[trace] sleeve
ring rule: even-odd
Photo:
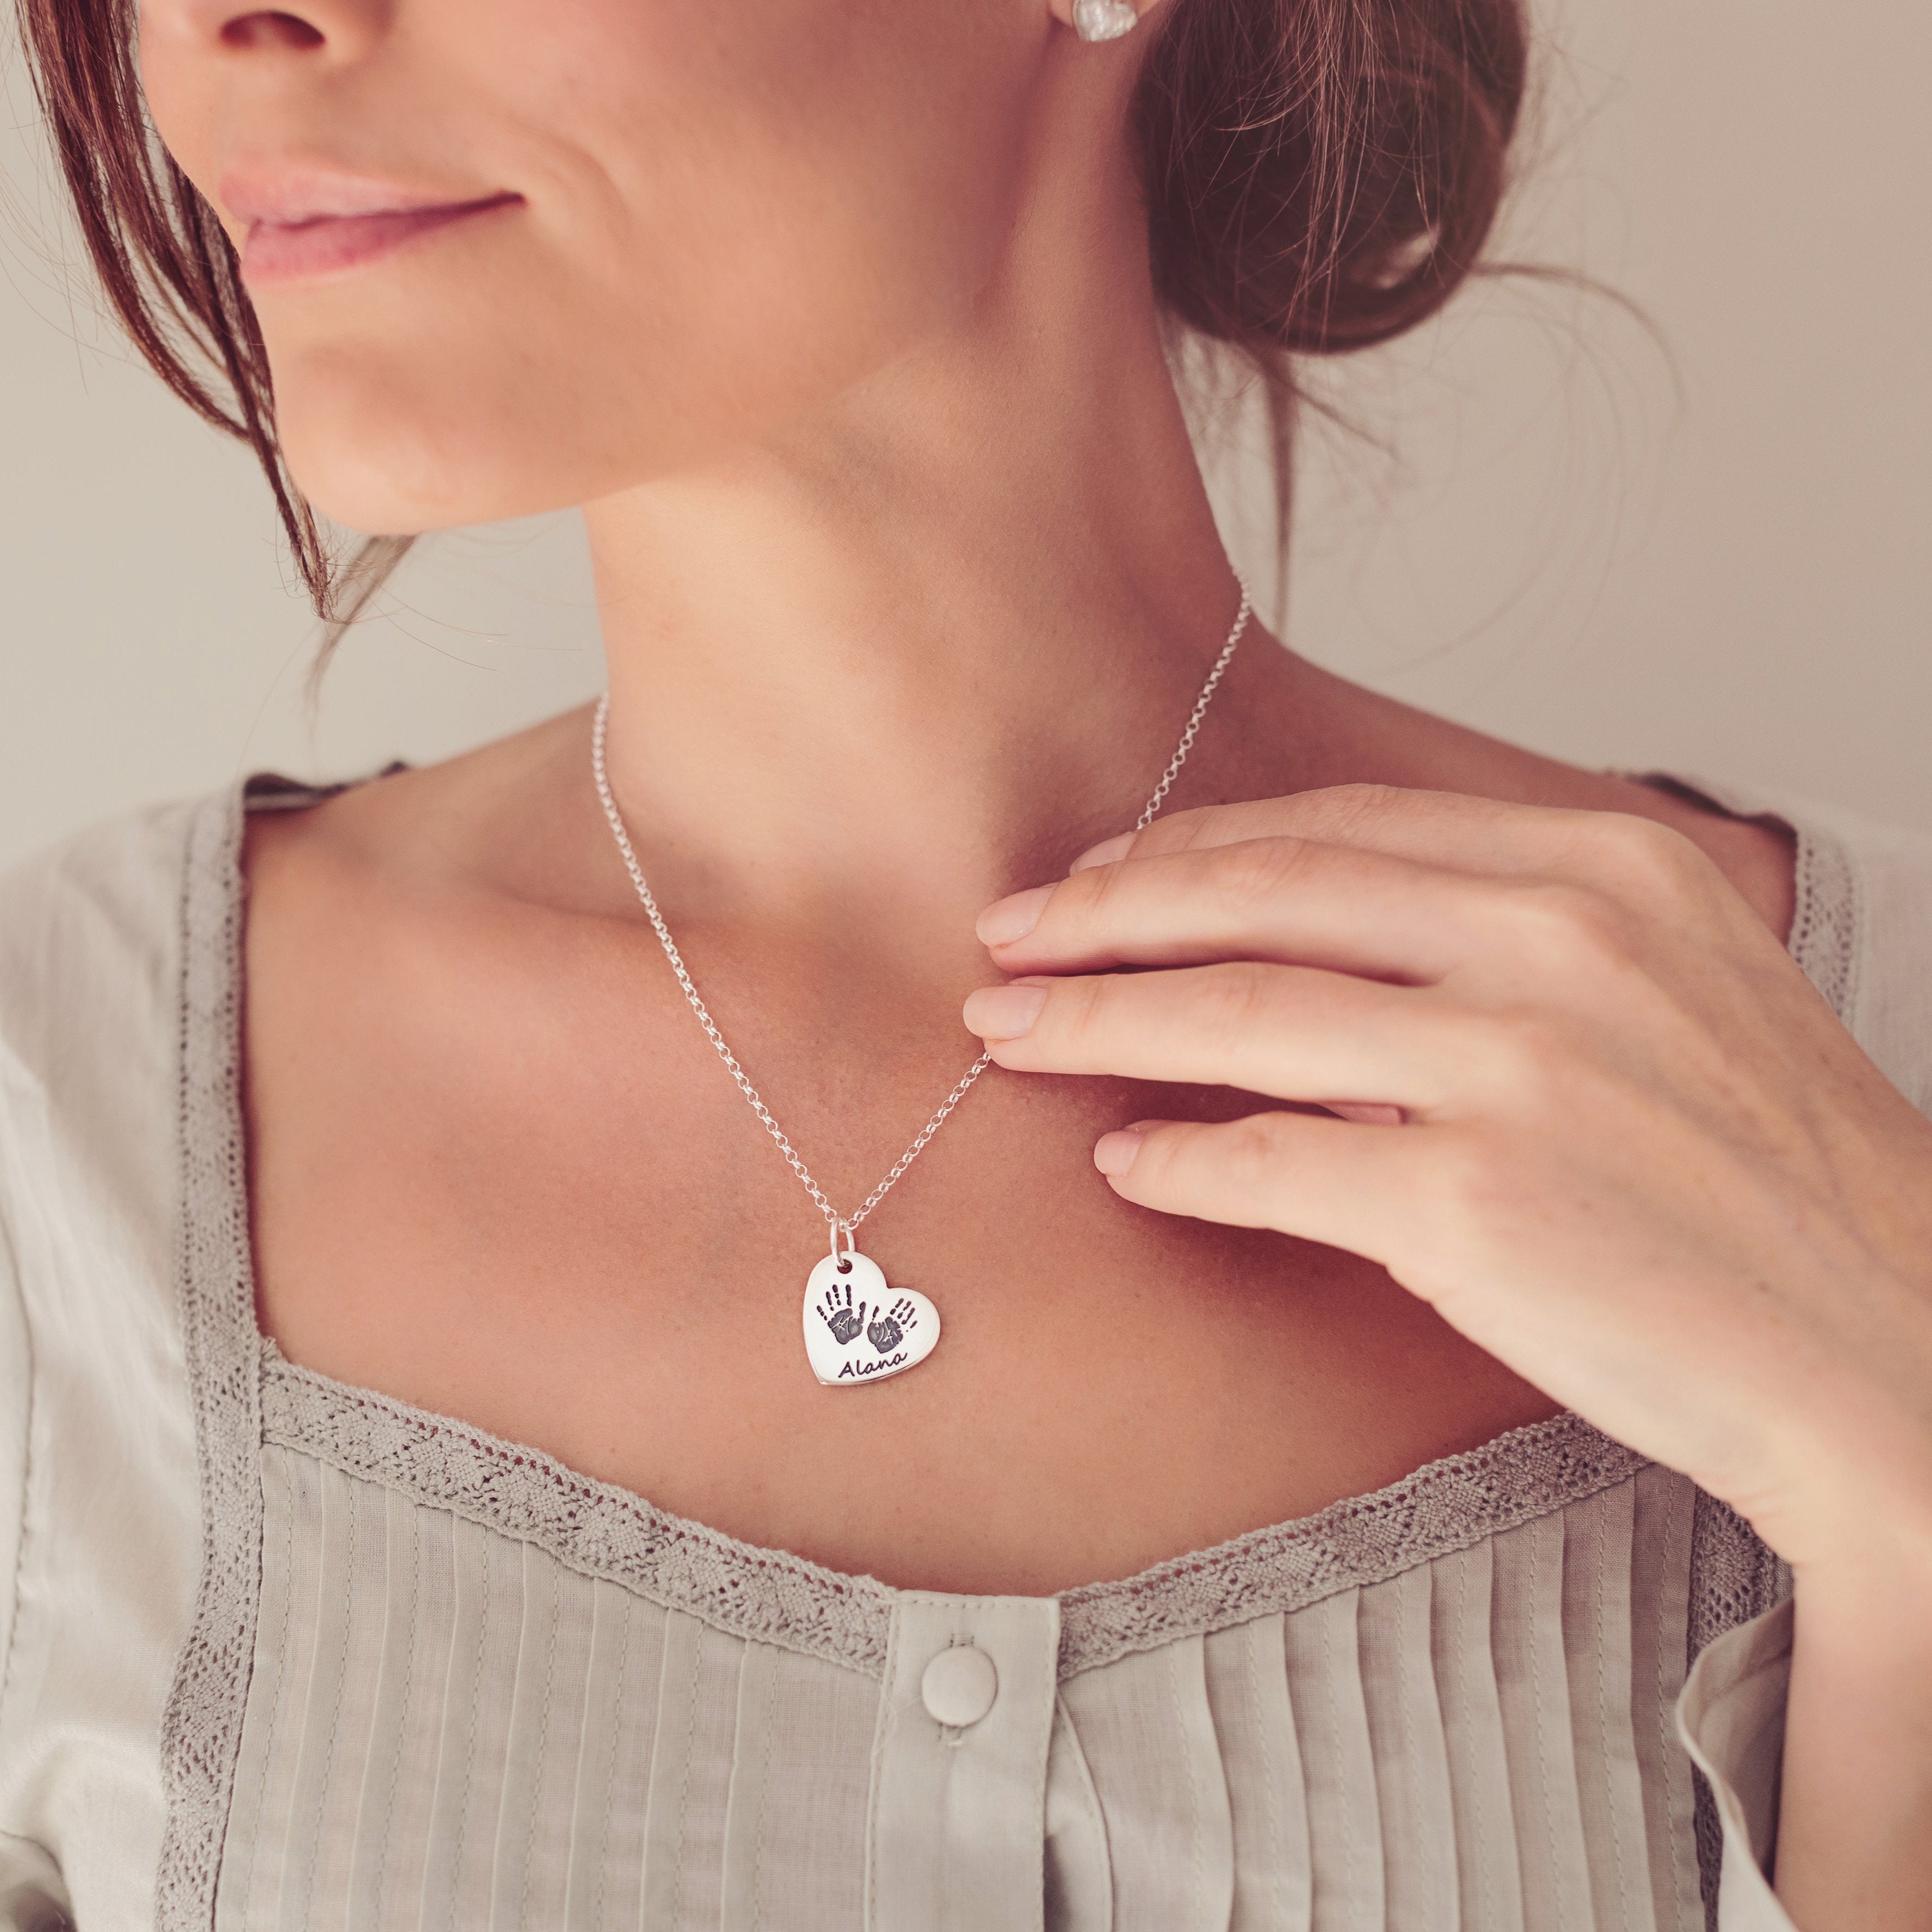
[[[29,1338],[12,1244],[3,1213],[0,1214],[0,1697],[8,1685],[25,1527],[28,1438],[32,1418],[32,1358]],[[0,1826],[0,1932],[58,1932],[71,1924],[64,1887],[56,1863],[44,1848]]]
[[[31,1352],[25,1308],[3,1199],[0,1199],[0,1700],[8,1687],[20,1582],[26,1509],[28,1432],[31,1419]],[[4,1095],[0,1095],[0,1126],[4,1126]]]
[[[1697,1657],[1676,1704],[1678,1736],[1711,1786],[1722,1829],[1723,1843],[1717,1919],[1718,1932],[1796,1932],[1765,1873],[1774,1847],[1786,1702],[1792,1642],[1793,1606],[1789,1600],[1712,1642]]]
[[[1890,1079],[1922,1112],[1932,1115],[1932,838],[1840,815],[1840,836],[1850,856],[1858,884],[1856,965],[1846,1017],[1855,1035]]]

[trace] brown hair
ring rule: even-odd
[[[1131,104],[1156,292],[1168,321],[1228,344],[1252,362],[1266,380],[1286,540],[1295,356],[1344,352],[1390,338],[1432,314],[1474,268],[1497,211],[1526,77],[1523,0],[1168,0]],[[268,478],[299,573],[320,614],[338,624],[353,618],[407,547],[406,538],[371,538],[345,572],[333,557],[282,459],[276,435],[271,371],[235,253],[213,212],[160,144],[141,99],[136,54],[136,0],[16,0],[33,80],[97,273],[131,340],[175,393],[204,418],[252,446]]]

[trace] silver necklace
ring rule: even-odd
[[[890,1287],[880,1265],[855,1248],[854,1232],[908,1169],[993,1059],[986,1050],[961,1078],[893,1166],[854,1214],[842,1216],[824,1192],[729,1046],[695,987],[644,876],[608,781],[605,753],[610,698],[607,692],[597,703],[592,735],[592,771],[599,800],[632,883],[691,1008],[726,1069],[828,1223],[831,1251],[812,1268],[806,1288],[802,1324],[808,1360],[820,1384],[842,1388],[884,1379],[916,1366],[931,1354],[940,1336],[940,1317],[933,1301],[917,1289]],[[1247,580],[1234,570],[1240,593],[1239,610],[1223,647],[1200,691],[1174,754],[1133,827],[1144,830],[1156,815],[1192,748],[1204,715],[1246,628],[1252,607]]]

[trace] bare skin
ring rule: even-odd
[[[1553,1413],[1556,1405],[1459,1335],[1375,1264],[1330,1247],[1124,1207],[1092,1169],[1099,1134],[1148,1114],[1224,1118],[1252,1110],[1252,1096],[1122,1081],[986,1076],[861,1234],[892,1277],[932,1294],[947,1324],[939,1352],[916,1373],[860,1393],[821,1389],[806,1370],[796,1326],[805,1274],[825,1247],[823,1223],[701,1036],[622,874],[590,784],[586,715],[578,712],[450,764],[368,784],[304,813],[257,816],[249,835],[248,1096],[262,1320],[296,1361],[479,1424],[740,1537],[910,1588],[1034,1594],[1112,1576],[1384,1484],[1430,1460]],[[930,924],[875,909],[892,943],[848,950],[843,932],[710,910],[698,892],[664,893],[665,912],[713,1012],[835,1202],[856,1205],[974,1051],[955,1020],[963,992],[988,977],[970,922],[985,892]],[[1646,814],[1696,838],[1780,932],[1790,916],[1786,839],[1651,790],[1553,764],[1398,707],[1301,664],[1258,632],[1246,644],[1172,804],[1270,796],[1360,777]],[[1060,866],[1120,810],[1044,840]],[[1132,802],[1158,758],[1120,772],[1117,796]]]

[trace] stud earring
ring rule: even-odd
[[[1074,0],[1072,22],[1080,39],[1090,42],[1111,40],[1126,34],[1138,24],[1138,14],[1131,0]]]

